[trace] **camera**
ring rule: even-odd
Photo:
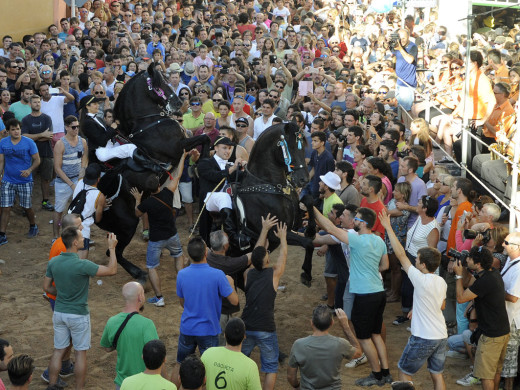
[[[344,136],[341,132],[337,131],[334,131],[333,133],[335,137],[336,137],[339,142],[344,142],[342,143],[346,142],[346,136]]]
[[[469,256],[469,251],[465,250],[460,252],[453,248],[451,248],[448,252],[448,256],[450,256],[455,259],[460,261],[462,266],[467,267],[467,259]]]
[[[390,35],[390,39],[388,43],[389,45],[390,50],[395,50],[400,41],[400,37],[398,33],[396,32],[395,32]]]
[[[481,234],[483,238],[482,243],[484,245],[486,245],[491,239],[490,231],[489,229],[485,231],[481,232],[478,232],[474,230],[470,229],[466,229],[465,231],[464,229],[463,235],[465,239],[475,239],[478,234]]]
[[[271,64],[275,64],[277,59],[277,56],[275,55],[269,55],[269,61]]]
[[[229,72],[229,68],[227,67],[222,67],[222,70],[221,68],[220,74],[228,74]]]
[[[402,151],[398,151],[397,153],[397,157],[400,158],[404,158],[408,156],[408,151],[409,153],[408,149],[406,149]]]
[[[123,32],[118,32],[117,35],[117,37],[125,37],[126,34]]]

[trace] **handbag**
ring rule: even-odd
[[[112,342],[112,346],[115,350],[117,347],[117,343],[120,336],[125,327],[130,319],[136,314],[138,314],[138,312],[136,310],[135,312],[129,313],[123,322],[118,329],[116,333]]]

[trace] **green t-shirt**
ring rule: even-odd
[[[127,323],[118,340],[117,347],[117,359],[115,384],[120,386],[124,379],[133,375],[140,373],[146,369],[142,356],[143,347],[148,342],[159,338],[153,321],[136,313]],[[100,343],[102,347],[108,348],[112,347],[112,342],[118,329],[129,313],[119,313],[108,320],[103,333]]]
[[[339,196],[335,193],[332,194],[332,195],[327,198],[324,199],[323,204],[323,215],[328,217],[328,213],[331,211],[334,204],[343,204],[343,202]]]
[[[151,375],[143,373],[140,373],[127,378],[123,382],[120,389],[125,390],[177,390],[176,386],[171,382],[165,379],[159,374]]]
[[[183,127],[190,130],[194,131],[199,128],[203,126],[204,126],[204,114],[201,110],[201,114],[196,118],[194,118],[193,113],[189,112],[183,115]]]
[[[15,116],[15,118],[19,120],[21,122],[23,118],[28,115],[32,112],[30,104],[25,105],[20,102],[15,102],[17,103],[14,103],[10,106],[9,111],[13,112]]]
[[[95,276],[99,268],[97,264],[85,259],[80,259],[76,253],[63,252],[62,254],[51,259],[47,266],[46,276],[53,279],[58,293],[55,305],[55,311],[57,312],[70,314],[85,315],[89,314],[88,302],[89,282],[91,276]]]
[[[224,347],[213,347],[206,350],[202,356],[201,359],[205,366],[206,372],[206,390],[222,389],[231,390],[262,390],[260,381],[258,368],[255,362],[241,352],[232,351]]]

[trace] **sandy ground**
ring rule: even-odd
[[[53,336],[51,312],[48,302],[42,298],[42,284],[52,237],[51,213],[40,209],[39,185],[35,185],[36,193],[34,198],[36,217],[41,234],[36,238],[27,240],[28,221],[16,210],[12,211],[8,232],[9,244],[0,247],[0,259],[6,261],[0,268],[3,273],[0,277],[0,337],[7,339],[13,345],[15,353],[27,353],[35,359],[36,368],[30,389],[43,389],[47,386],[39,377],[47,365],[53,346]],[[295,339],[311,334],[310,319],[313,308],[320,303],[320,297],[325,293],[325,284],[322,276],[324,258],[315,256],[312,288],[308,288],[299,283],[300,269],[304,254],[302,248],[290,247],[286,271],[280,282],[287,288],[277,296],[275,314],[280,350],[288,354]],[[115,373],[116,353],[106,353],[99,345],[104,325],[109,317],[119,312],[122,308],[121,287],[132,278],[119,266],[117,276],[101,278],[92,278],[89,302],[91,312],[92,334],[92,347],[88,354],[88,364],[87,389],[112,389]],[[182,311],[175,293],[175,275],[172,262],[163,254],[160,273],[166,306],[162,308],[147,305],[143,314],[154,321],[160,337],[166,344],[168,350],[167,363],[170,368],[175,360],[180,319]],[[389,303],[385,312],[385,322],[387,326],[387,342],[391,373],[396,380],[398,376],[397,363],[409,335],[405,326],[395,327],[391,323],[400,310],[400,303]],[[448,359],[445,372],[447,388],[452,389],[459,387],[454,381],[469,372],[469,361]],[[137,233],[125,253],[127,258],[143,268],[145,263],[146,244]],[[92,237],[97,243],[91,251],[90,259],[101,264],[106,263],[106,234],[94,226]],[[355,369],[342,368],[343,388],[356,388],[353,381],[370,373],[369,366],[365,364]],[[414,379],[417,389],[433,389],[427,369],[423,367]],[[276,389],[291,389],[286,379],[286,362],[280,366]],[[186,216],[178,218],[179,230],[184,246],[188,239]],[[335,335],[343,335],[337,323],[330,332]],[[251,354],[253,359],[259,363],[258,349]],[[7,373],[1,372],[0,377],[8,384]],[[239,294],[243,308],[245,297],[240,290]],[[73,377],[68,377],[69,389],[74,382]],[[152,296],[149,285],[146,296]],[[276,259],[277,253],[271,255]]]

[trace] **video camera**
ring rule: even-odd
[[[482,245],[485,245],[491,240],[490,229],[488,229],[482,232],[479,232],[471,229],[468,229],[464,230],[463,235],[465,239],[475,239],[478,234],[481,234],[483,238],[482,241]]]

